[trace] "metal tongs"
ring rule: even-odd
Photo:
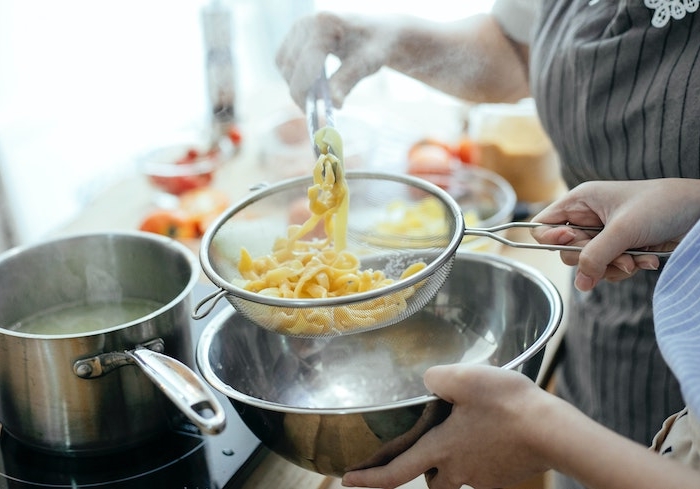
[[[322,127],[335,127],[334,111],[330,96],[328,81],[326,74],[325,67],[323,67],[320,75],[314,83],[307,94],[306,103],[306,111],[307,125],[312,147],[317,157],[321,156],[321,150],[316,144],[314,138],[317,131]],[[328,152],[334,154],[330,146]],[[323,113],[323,120],[320,118]]]

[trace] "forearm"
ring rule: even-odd
[[[506,37],[496,21],[487,13],[448,23],[428,22],[405,17],[396,31],[386,64],[389,67],[454,96],[474,102],[513,102],[529,95],[528,72],[528,52],[525,46],[516,43]]]
[[[609,489],[682,488],[697,487],[700,482],[700,472],[669,459],[592,421],[571,405],[557,399],[549,403],[550,408],[537,413],[538,418],[543,420],[540,426],[529,435],[533,440],[533,449],[539,451],[553,469],[577,479],[589,489]]]

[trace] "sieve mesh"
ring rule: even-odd
[[[315,298],[284,298],[272,297],[243,289],[246,281],[238,270],[242,247],[254,257],[269,255],[276,240],[286,235],[289,224],[302,222],[306,216],[302,215],[308,203],[307,189],[312,185],[311,177],[295,178],[262,188],[226,211],[212,224],[203,238],[200,253],[202,268],[209,279],[223,291],[226,298],[238,311],[260,327],[287,335],[316,337],[342,335],[375,329],[396,323],[417,312],[432,299],[449,275],[456,250],[463,236],[464,226],[462,211],[454,200],[440,188],[424,180],[410,176],[373,172],[348,172],[346,176],[350,195],[347,242],[347,250],[360,259],[360,269],[380,271],[393,280],[391,284],[374,290],[337,297]],[[423,261],[426,268],[408,277],[400,279],[401,274],[410,264]],[[318,239],[326,237],[321,229],[316,229]],[[429,203],[430,212],[425,211],[424,203]]]

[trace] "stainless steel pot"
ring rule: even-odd
[[[0,423],[3,429],[22,442],[46,450],[73,454],[110,452],[140,443],[165,431],[183,413],[204,432],[217,433],[225,427],[225,411],[207,385],[190,369],[195,365],[190,331],[191,292],[199,277],[199,268],[194,255],[183,244],[151,233],[125,232],[78,235],[11,250],[0,255]],[[39,312],[70,304],[116,301],[123,298],[150,300],[163,305],[152,313],[133,321],[89,333],[52,335],[23,333],[9,328]]]

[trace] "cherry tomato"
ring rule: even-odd
[[[236,146],[240,145],[242,141],[242,135],[237,125],[233,124],[228,127],[227,135],[230,141]]]

